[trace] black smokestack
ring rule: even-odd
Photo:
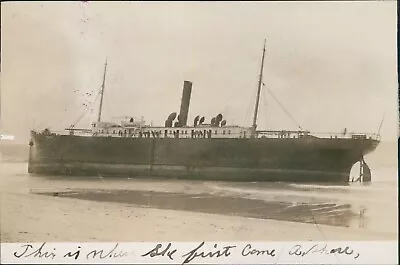
[[[191,95],[192,86],[192,82],[188,81],[184,81],[183,93],[182,95],[180,111],[179,118],[179,122],[181,127],[187,125],[187,120],[188,116],[190,99]]]

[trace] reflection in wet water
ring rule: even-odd
[[[380,174],[375,174],[374,182],[369,185],[362,185],[354,182],[349,185],[325,184],[309,184],[254,182],[237,182],[197,181],[184,180],[109,178],[92,177],[92,178],[52,176],[48,177],[31,175],[26,174],[27,164],[1,164],[0,184],[0,191],[15,192],[23,194],[27,192],[51,195],[58,192],[57,197],[73,198],[97,201],[105,201],[120,202],[122,209],[127,205],[198,212],[271,219],[349,227],[391,233],[398,231],[398,201],[397,166]]]
[[[357,214],[351,211],[351,204],[317,203],[311,204],[274,201],[266,201],[262,200],[204,194],[191,195],[189,194],[149,191],[125,190],[109,190],[107,191],[89,190],[84,191],[50,192],[38,193],[45,195],[83,199],[88,200],[113,202],[133,204],[137,206],[164,209],[180,210],[216,214],[232,215],[256,218],[290,221],[338,226],[350,226],[350,221],[356,218]]]
[[[359,217],[359,228],[364,228],[365,218],[365,212],[367,210],[363,207],[360,208]]]

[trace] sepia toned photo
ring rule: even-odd
[[[156,242],[251,241],[380,241],[398,240],[398,208],[397,141],[398,137],[397,26],[396,1],[314,2],[78,2],[6,2],[1,4],[0,221],[1,243],[30,242]]]

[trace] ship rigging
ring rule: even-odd
[[[205,123],[205,117],[198,115],[194,118],[193,126],[188,126],[187,122],[188,116],[190,99],[192,87],[192,82],[188,81],[184,81],[184,86],[180,111],[179,116],[176,112],[172,112],[167,119],[164,127],[157,127],[146,125],[143,117],[139,120],[130,116],[124,116],[122,121],[118,124],[111,122],[102,122],[102,114],[105,88],[108,60],[105,60],[102,82],[99,92],[100,100],[97,117],[97,122],[92,123],[92,129],[76,129],[75,125],[87,114],[87,110],[82,113],[78,120],[66,129],[72,134],[79,131],[83,131],[87,134],[91,130],[94,136],[115,136],[116,133],[119,136],[132,136],[137,137],[143,135],[137,130],[148,130],[145,128],[153,127],[159,130],[155,135],[161,136],[160,129],[167,128],[197,128],[195,132],[190,135],[196,139],[197,136],[211,138],[219,138],[223,137],[230,138],[244,138],[275,137],[286,138],[307,136],[310,132],[303,130],[269,88],[267,90],[271,96],[279,105],[288,117],[297,124],[299,130],[269,130],[257,131],[257,125],[259,109],[261,91],[265,85],[263,79],[264,66],[266,49],[266,39],[264,39],[258,83],[252,123],[251,127],[241,127],[237,125],[228,125],[226,120],[224,120],[221,113],[211,119],[210,123]],[[168,129],[168,133],[164,133],[165,136],[172,134],[177,137],[178,129],[171,133]],[[180,137],[187,138],[187,129]],[[108,127],[119,128],[121,130],[107,130]],[[93,103],[97,101],[98,97],[96,97]],[[132,130],[137,132],[132,134]],[[148,133],[144,131],[144,136]],[[132,126],[136,128],[127,128]],[[198,130],[201,126],[202,130]],[[210,132],[214,129],[214,133]],[[221,130],[222,126],[225,129]],[[206,128],[209,130],[204,130]]]

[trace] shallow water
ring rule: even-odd
[[[34,193],[38,196],[48,195],[62,197],[69,197],[88,200],[115,202],[124,207],[128,204],[136,206],[210,213],[299,222],[358,228],[382,232],[397,233],[398,214],[397,197],[397,167],[388,167],[379,169],[373,172],[373,182],[367,185],[358,183],[347,185],[306,184],[253,182],[249,183],[152,179],[130,179],[102,178],[60,177],[28,176],[26,163],[0,163],[0,170],[1,192]],[[378,174],[384,172],[385,176]]]

